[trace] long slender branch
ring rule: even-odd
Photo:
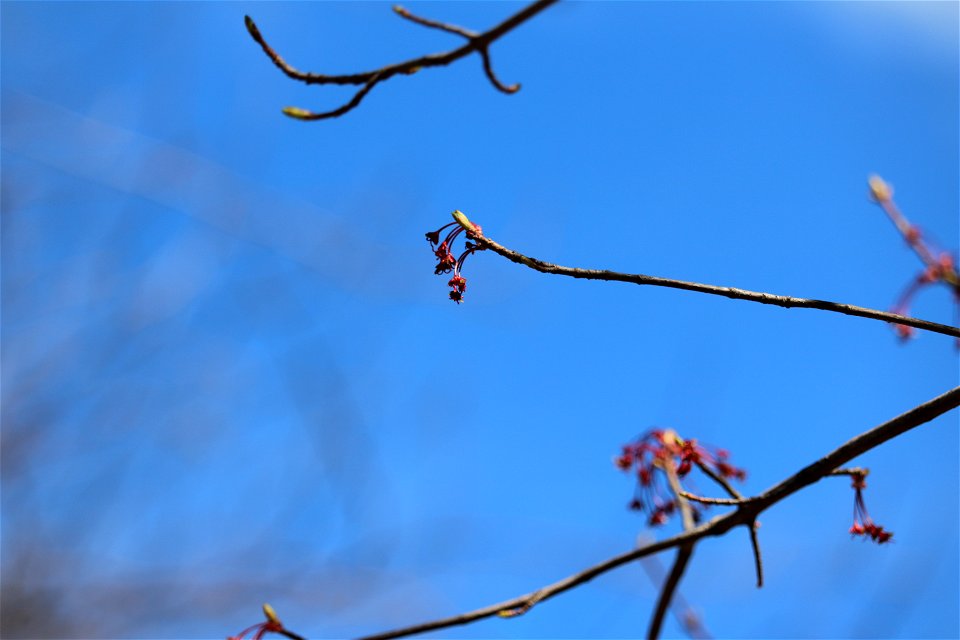
[[[586,269],[562,266],[526,256],[503,246],[486,236],[482,236],[476,240],[482,246],[514,262],[544,273],[583,279],[626,282],[641,285],[657,286],[685,290],[789,308],[794,307],[827,311],[909,326],[924,330],[960,338],[960,328],[883,311],[835,302],[778,295],[735,288],[697,283],[640,274],[629,274],[606,270]]]
[[[288,63],[268,44],[254,21],[249,16],[245,16],[245,23],[248,31],[274,65],[290,78],[307,84],[328,85],[363,85],[350,101],[335,110],[316,112],[296,107],[288,107],[283,110],[286,115],[303,120],[316,120],[337,117],[353,109],[374,86],[399,74],[409,75],[424,68],[448,65],[474,52],[479,52],[482,58],[484,71],[491,83],[499,90],[506,93],[513,93],[519,90],[519,85],[504,85],[494,74],[489,54],[490,44],[550,6],[559,0],[537,0],[484,33],[477,33],[463,28],[416,16],[401,7],[393,8],[399,15],[418,24],[462,36],[468,41],[461,46],[443,53],[430,54],[385,66],[375,70],[348,74],[323,74],[299,71]]]
[[[721,536],[734,527],[753,523],[759,513],[796,492],[830,474],[834,470],[858,456],[957,407],[960,403],[960,386],[945,393],[851,439],[833,451],[754,498],[749,499],[736,510],[713,519],[695,528],[666,539],[643,546],[609,559],[528,594],[476,610],[453,616],[364,637],[359,640],[386,640],[469,623],[497,615],[502,612],[527,607],[531,600],[541,602],[587,582],[600,575],[645,556],[694,542],[708,536]]]

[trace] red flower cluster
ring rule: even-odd
[[[877,176],[869,178],[870,196],[886,213],[910,247],[924,263],[925,267],[906,288],[892,308],[892,312],[902,315],[909,315],[910,302],[919,290],[928,285],[938,282],[948,285],[952,290],[957,313],[960,313],[960,276],[957,271],[956,260],[950,253],[933,247],[931,243],[922,237],[920,229],[909,222],[894,203],[892,187]],[[903,340],[911,338],[915,334],[915,329],[906,325],[895,324],[894,328],[898,336]]]
[[[724,478],[735,478],[743,482],[747,474],[744,470],[733,466],[728,462],[729,454],[725,449],[708,449],[693,439],[684,440],[673,430],[654,429],[644,434],[634,442],[623,446],[621,454],[614,459],[615,466],[626,472],[635,472],[637,479],[634,498],[629,504],[630,509],[649,512],[648,526],[662,525],[678,507],[677,500],[666,479],[665,464],[672,464],[679,478],[686,477],[694,465],[702,465]],[[699,521],[702,506],[691,502],[690,506],[695,520]]]
[[[852,474],[852,486],[855,490],[855,497],[853,517],[853,524],[849,531],[852,535],[868,537],[879,544],[883,544],[889,542],[893,536],[893,533],[874,523],[870,517],[863,499],[862,492],[866,487],[866,472],[861,471]]]
[[[227,640],[246,640],[247,634],[252,634],[249,640],[261,640],[266,633],[273,632],[280,632],[284,630],[283,626],[273,609],[269,604],[263,604],[263,610],[266,617],[266,621],[251,626],[245,629],[235,636],[228,637]]]
[[[478,225],[467,222],[473,229],[466,229],[456,215],[461,212],[455,212],[454,217],[458,220],[448,224],[435,231],[426,233],[426,238],[430,244],[438,261],[434,271],[437,275],[449,273],[453,274],[448,284],[451,288],[449,298],[458,304],[462,301],[466,286],[466,280],[461,274],[461,270],[466,257],[475,252],[484,249],[476,240],[482,236],[482,228]],[[464,244],[465,249],[459,257],[455,257],[451,250],[454,241],[461,232],[465,232],[467,240]],[[454,227],[447,234],[441,243],[440,239],[441,233],[450,227]],[[459,214],[465,220],[465,216]]]

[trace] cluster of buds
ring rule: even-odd
[[[678,498],[668,483],[666,468],[673,468],[678,478],[683,479],[695,465],[725,479],[734,478],[743,482],[747,472],[729,463],[729,452],[723,449],[705,447],[693,439],[684,440],[673,430],[654,429],[647,432],[633,442],[623,446],[621,454],[614,459],[615,465],[623,471],[635,473],[637,480],[634,497],[628,508],[649,513],[648,526],[663,525],[678,508]],[[691,511],[695,521],[699,521],[701,505],[690,503]]]
[[[851,473],[853,487],[855,491],[855,497],[853,515],[853,523],[849,531],[851,535],[868,537],[880,545],[888,542],[893,538],[893,533],[874,523],[869,514],[864,502],[862,493],[866,486],[865,480],[868,470],[858,470]]]
[[[929,241],[924,238],[919,228],[909,222],[894,203],[892,187],[878,176],[871,176],[869,180],[870,196],[885,212],[901,234],[908,245],[924,263],[924,269],[911,281],[890,311],[902,315],[909,315],[910,303],[918,291],[928,285],[939,282],[951,287],[957,311],[960,312],[960,277],[956,268],[957,261],[950,253],[933,247]],[[907,340],[914,335],[915,329],[905,325],[898,324],[893,326],[901,340]]]
[[[464,262],[467,256],[484,248],[477,241],[482,235],[482,229],[479,225],[472,223],[461,211],[454,211],[453,215],[455,221],[443,226],[439,229],[425,234],[438,261],[435,267],[435,275],[453,274],[447,285],[451,287],[449,298],[458,304],[462,302],[466,287],[466,280],[461,273]],[[464,243],[464,251],[456,258],[451,248],[454,241],[461,233],[465,233],[467,239]],[[446,229],[450,229],[441,242],[440,237]]]
[[[228,637],[227,640],[247,640],[248,633],[250,636],[250,640],[261,640],[267,633],[272,632],[278,633],[284,631],[284,628],[270,604],[263,604],[263,610],[266,620],[263,622],[253,625],[242,631],[237,635]]]

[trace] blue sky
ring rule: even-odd
[[[505,246],[562,265],[616,269],[887,309],[921,266],[865,192],[869,173],[885,176],[906,216],[955,253],[960,205],[957,3],[560,3],[494,44],[491,54],[502,80],[524,84],[512,97],[491,89],[476,58],[385,82],[341,120],[305,124],[280,115],[283,105],[330,109],[350,97],[349,89],[300,86],[280,75],[245,33],[243,15],[251,14],[269,41],[296,67],[326,72],[359,71],[460,44],[453,37],[401,21],[381,3],[2,3],[3,335],[3,622],[34,637],[221,638],[259,620],[259,603],[270,601],[290,628],[311,637],[346,637],[456,613],[518,595],[629,549],[645,528],[627,508],[632,483],[610,464],[620,445],[654,425],[727,448],[749,473],[744,492],[759,492],[853,436],[958,384],[957,353],[950,338],[925,333],[904,346],[883,323],[813,311],[786,310],[677,291],[547,277],[486,253],[467,260],[468,300],[459,307],[449,301],[423,237],[460,208]],[[954,637],[958,636],[958,423],[955,411],[857,460],[872,469],[866,500],[875,519],[896,533],[895,544],[877,548],[847,536],[853,495],[845,479],[823,481],[768,511],[761,519],[768,585],[757,592],[743,532],[700,544],[681,589],[717,637]],[[493,620],[442,632],[437,637],[642,637],[657,593],[639,566],[628,566],[509,621]],[[523,6],[509,3],[414,3],[411,11],[480,30]],[[933,287],[916,298],[915,316],[954,324],[948,291]]]

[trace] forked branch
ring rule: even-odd
[[[842,465],[870,450],[957,407],[960,403],[960,386],[945,393],[849,440],[836,449],[757,496],[740,501],[737,509],[672,537],[645,545],[605,561],[525,595],[469,612],[365,637],[360,640],[387,640],[465,624],[511,611],[527,610],[535,603],[542,602],[589,581],[598,576],[643,557],[668,549],[690,545],[708,536],[720,536],[737,526],[753,527],[757,517],[761,512],[800,490],[839,470]]]
[[[465,38],[467,42],[459,47],[443,53],[428,54],[420,57],[385,66],[372,71],[334,75],[299,71],[284,60],[265,40],[256,24],[249,16],[245,16],[245,24],[250,35],[261,47],[270,60],[286,75],[292,79],[309,84],[362,85],[349,101],[338,108],[322,112],[316,112],[296,107],[287,107],[282,110],[286,115],[302,120],[317,120],[337,117],[354,109],[376,85],[398,74],[410,75],[424,68],[448,65],[474,52],[481,56],[485,74],[495,88],[505,93],[514,93],[520,89],[520,84],[506,85],[498,79],[493,69],[489,51],[490,44],[559,0],[537,0],[520,11],[487,31],[479,33],[454,25],[448,24],[417,16],[397,5],[393,10],[401,17],[426,27],[440,30]]]

